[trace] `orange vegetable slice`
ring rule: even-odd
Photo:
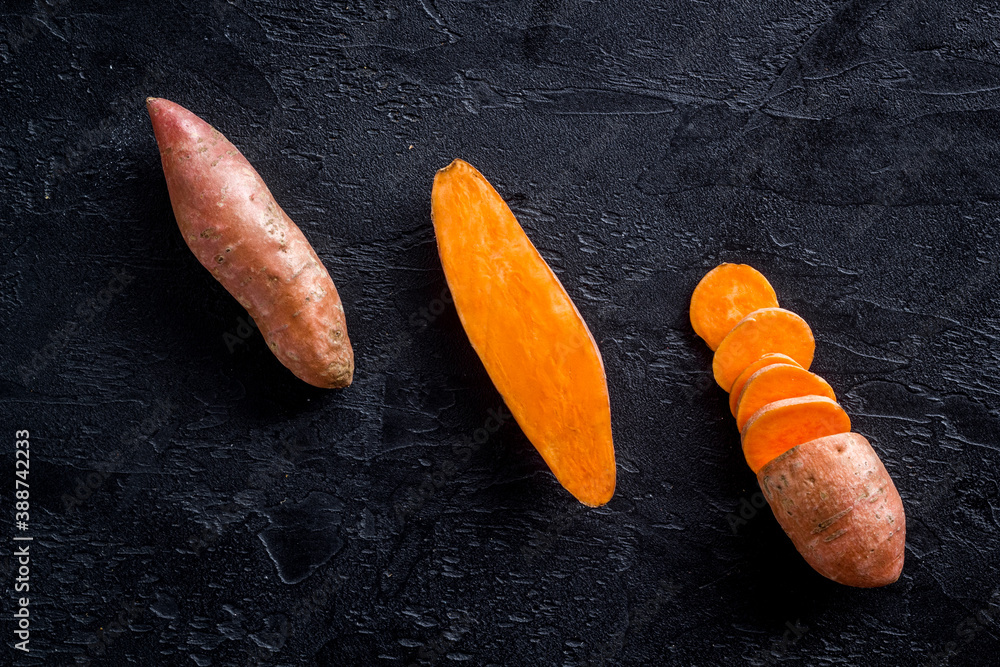
[[[600,352],[584,320],[554,273],[537,251],[500,195],[474,167],[457,159],[435,175],[432,196],[432,217],[442,265],[461,323],[497,389],[528,439],[532,442],[560,483],[585,505],[599,506],[608,502],[614,493],[616,474],[608,390]]]
[[[850,419],[841,406],[831,399],[821,396],[805,396],[777,401],[764,406],[748,420],[742,431],[742,445],[745,458],[755,474],[770,461],[798,445],[826,436],[849,432],[851,428]]]
[[[797,314],[781,308],[765,308],[754,311],[741,320],[723,340],[716,351],[713,360],[713,373],[718,384],[727,391],[731,391],[735,381],[747,366],[767,353],[784,353],[804,368],[810,367],[815,349],[815,340],[807,323]]]
[[[737,427],[741,432],[749,418],[765,405],[785,399],[814,395],[836,400],[835,393],[827,382],[817,375],[796,365],[776,364],[765,367],[753,374],[744,386],[739,402],[736,418]]]
[[[785,354],[777,353],[770,353],[764,355],[747,366],[735,381],[730,391],[729,404],[732,415],[736,418],[738,402],[743,388],[745,384],[753,374],[762,369],[773,364],[790,364],[796,366],[800,365],[795,360]]]
[[[739,321],[755,310],[778,306],[775,291],[765,277],[755,269],[747,265],[726,263],[718,266],[707,273],[695,288],[691,299],[689,315],[694,330],[714,352],[726,336]]]

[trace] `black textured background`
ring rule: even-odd
[[[10,549],[3,546],[5,661],[32,664],[191,665],[538,664],[995,664],[1000,651],[999,322],[997,313],[1000,201],[1000,3],[919,1],[454,1],[373,2],[23,0],[2,5],[0,160],[0,350],[5,504],[13,505],[14,430],[31,431],[32,653],[13,652]],[[722,391],[710,379],[710,353],[687,324],[687,299],[700,276],[721,261],[748,262],[767,274],[783,303],[809,320],[819,341],[814,369],[828,379],[895,479],[907,511],[908,549],[901,581],[867,592],[830,583],[806,567],[759,498]],[[609,378],[618,462],[618,493],[604,509],[586,510],[561,489],[514,423],[508,420],[465,462],[455,448],[487,425],[501,402],[442,294],[444,283],[428,215],[433,172],[460,155],[491,179],[562,280],[599,341]],[[354,384],[344,392],[312,389],[284,370],[243,320],[245,313],[186,249],[175,225],[143,99],[167,96],[213,123],[241,149],[312,242],[340,288],[358,361]]]

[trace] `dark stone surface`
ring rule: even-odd
[[[813,665],[994,664],[1000,651],[1000,411],[1000,321],[997,314],[1000,200],[1000,5],[988,2],[560,2],[193,2],[104,3],[93,0],[41,0],[4,3],[0,153],[0,409],[8,443],[3,497],[12,503],[14,429],[31,431],[32,654],[4,650],[21,664],[334,665],[385,664],[808,664]],[[828,582],[808,569],[766,509],[752,514],[757,484],[742,459],[725,395],[709,379],[710,353],[688,327],[687,300],[700,275],[722,260],[752,263],[771,279],[783,304],[805,316],[818,336],[815,369],[829,380],[892,474],[908,510],[908,557],[900,582],[879,591],[853,590]],[[573,296],[602,348],[610,385],[619,470],[618,492],[608,507],[587,511],[562,490],[510,419],[465,462],[454,451],[502,404],[441,293],[444,285],[428,215],[432,173],[458,155],[471,161],[494,183]],[[341,289],[357,356],[355,384],[343,392],[312,389],[285,371],[246,324],[243,310],[197,263],[176,230],[143,100],[149,94],[176,100],[217,126],[244,152],[312,242]],[[10,600],[14,565],[4,556],[4,587]]]

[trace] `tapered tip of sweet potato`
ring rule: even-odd
[[[146,98],[145,102],[147,107],[147,110],[151,116],[154,114],[159,112],[164,101],[162,98],[158,98],[150,96]]]
[[[454,160],[445,167],[438,170],[438,174],[439,173],[447,172],[451,170],[469,168],[474,169],[469,163],[459,158],[455,158]]]
[[[281,361],[300,379],[313,386],[326,389],[340,389],[349,386],[352,382],[355,368],[353,350],[349,349],[343,354],[338,354],[336,359],[327,363],[325,367],[314,365],[287,362],[285,356],[272,349]]]
[[[589,479],[586,484],[573,483],[567,484],[564,480],[559,480],[563,485],[578,501],[587,506],[595,508],[600,507],[608,503],[614,495],[616,484],[615,472],[613,468],[601,479]]]
[[[449,175],[453,173],[457,176],[465,174],[472,174],[484,180],[486,179],[469,163],[459,158],[455,158],[446,166],[437,170],[434,181],[436,186]]]
[[[331,364],[327,371],[325,378],[326,381],[325,388],[344,388],[350,385],[353,380],[354,367],[353,358],[348,361],[343,363],[337,363]]]

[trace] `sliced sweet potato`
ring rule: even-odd
[[[765,405],[785,399],[812,395],[823,396],[835,401],[836,395],[828,383],[819,376],[796,365],[776,364],[765,367],[753,374],[744,386],[739,402],[736,418],[737,428],[741,431],[750,417]]]
[[[820,574],[842,584],[860,587],[884,586],[897,580],[902,570],[905,552],[905,515],[900,497],[888,473],[867,440],[857,433],[842,433],[809,441],[793,448],[768,463],[756,473],[759,484],[778,521],[802,556]]]
[[[705,340],[713,352],[736,324],[748,314],[759,309],[779,306],[774,289],[763,275],[749,265],[725,263],[718,266],[705,275],[696,287],[692,295],[689,314],[694,331]]]
[[[729,404],[732,415],[736,417],[739,398],[746,383],[752,375],[763,368],[773,364],[790,364],[796,366],[800,365],[795,360],[785,354],[777,353],[770,353],[764,355],[757,360],[748,365],[736,379],[730,391]]]
[[[742,430],[743,452],[780,524],[808,563],[822,575],[846,585],[866,587],[887,585],[897,580],[902,569],[905,543],[905,518],[899,494],[871,446],[862,436],[850,433],[850,418],[836,402],[833,391],[825,381],[808,371],[816,344],[807,324],[795,314],[773,306],[750,312],[732,328],[717,346],[712,343],[709,324],[722,325],[707,315],[712,298],[697,294],[692,297],[691,324],[714,350],[713,369],[717,382],[730,393],[730,409]],[[697,289],[709,294],[725,291],[725,276],[749,275],[752,282],[754,274],[721,267],[704,279]]]
[[[435,176],[432,197],[432,215],[442,266],[460,319],[472,345],[517,422],[561,484],[581,502],[591,506],[605,505],[614,493],[616,475],[608,390],[600,352],[586,324],[561,283],[537,251],[502,198],[474,167],[457,159]]]
[[[755,474],[766,464],[795,446],[825,436],[849,432],[851,428],[850,418],[837,402],[823,396],[806,396],[777,401],[766,405],[751,416],[742,430],[742,444],[744,456]]]
[[[713,358],[713,373],[718,384],[727,391],[731,391],[736,379],[746,367],[767,353],[783,353],[795,360],[798,364],[807,369],[811,364],[815,348],[815,340],[807,323],[797,314],[781,308],[765,308],[754,311],[743,318],[721,342]]]

